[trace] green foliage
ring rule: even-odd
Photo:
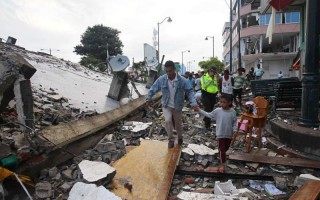
[[[100,63],[105,61],[109,52],[109,56],[115,56],[122,53],[122,49],[123,45],[121,41],[118,36],[121,32],[116,29],[115,29],[101,25],[96,25],[92,27],[88,27],[84,34],[82,34],[81,39],[81,44],[74,47],[74,52],[79,55],[83,56],[80,63],[88,67],[89,64],[97,64],[96,61],[97,59]],[[94,63],[89,63],[92,61]]]
[[[134,71],[144,71],[146,69],[146,65],[145,61],[139,61],[141,62],[133,63],[132,68]]]
[[[80,64],[92,70],[94,70],[105,71],[107,67],[106,66],[106,62],[100,62],[102,61],[91,56],[85,56],[81,58]]]
[[[218,73],[221,73],[224,69],[224,63],[220,61],[217,57],[213,57],[215,58],[210,58],[210,60],[204,61],[202,61],[198,63],[201,68],[205,71],[206,71],[212,67],[215,67]]]

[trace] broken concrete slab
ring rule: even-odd
[[[215,183],[214,190],[214,194],[219,195],[224,195],[228,196],[233,195],[238,195],[239,193],[239,192],[235,186],[233,185],[231,180],[226,181],[228,182],[224,182],[216,181]]]
[[[198,145],[199,144],[189,144],[188,147],[189,148],[196,154],[201,155],[214,155],[218,153],[218,152],[217,148],[216,150],[211,149],[206,146],[202,144]]]
[[[115,176],[116,172],[115,168],[114,168],[103,162],[99,162],[86,160],[84,160],[79,163],[79,167],[83,175],[84,179],[88,181],[89,182],[95,182],[102,179],[107,179],[109,183],[113,178]]]
[[[97,187],[95,184],[88,184],[80,182],[76,182],[78,183],[75,183],[71,190],[69,194],[68,200],[77,200],[81,199],[82,200],[106,200],[104,199],[113,200],[121,200],[121,198],[117,196],[102,186]]]

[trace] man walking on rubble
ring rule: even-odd
[[[165,128],[168,135],[168,148],[174,148],[174,142],[173,131],[174,127],[176,131],[178,136],[178,145],[182,145],[183,141],[183,137],[182,135],[183,131],[182,114],[182,110],[184,103],[184,97],[186,93],[191,105],[194,109],[198,107],[194,95],[193,89],[189,83],[188,80],[181,76],[175,72],[175,66],[173,61],[166,61],[164,69],[166,74],[159,77],[156,81],[151,87],[148,93],[146,100],[146,106],[152,106],[152,98],[154,94],[160,90],[162,91],[162,97],[161,101],[163,113],[165,121]],[[174,121],[174,126],[173,125],[173,119]]]

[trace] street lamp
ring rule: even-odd
[[[52,51],[61,51],[58,49],[53,49],[49,48],[51,49],[39,49],[43,51],[44,50],[49,51],[51,56],[51,50]]]
[[[191,63],[196,61],[194,60],[189,61],[187,63],[187,67],[190,69],[187,71],[191,72]]]
[[[184,50],[186,51],[182,51],[182,62],[181,67],[183,67],[183,53],[186,52],[190,52],[190,50]]]
[[[208,38],[212,38],[213,42],[213,59],[214,57],[214,36],[206,36],[205,40],[208,40]]]
[[[158,31],[158,61],[160,64],[160,45],[159,38],[160,40],[159,35],[159,25],[162,24],[167,18],[167,22],[172,22],[172,19],[169,17],[164,18],[161,22],[159,22],[157,23],[158,27],[157,25]]]

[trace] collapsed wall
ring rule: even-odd
[[[7,107],[10,101],[15,98],[16,104],[16,111],[18,115],[18,121],[20,124],[22,130],[29,131],[33,128],[33,100],[30,79],[37,70],[31,65],[20,55],[9,51],[6,44],[0,43],[0,107],[0,113],[7,112]]]

